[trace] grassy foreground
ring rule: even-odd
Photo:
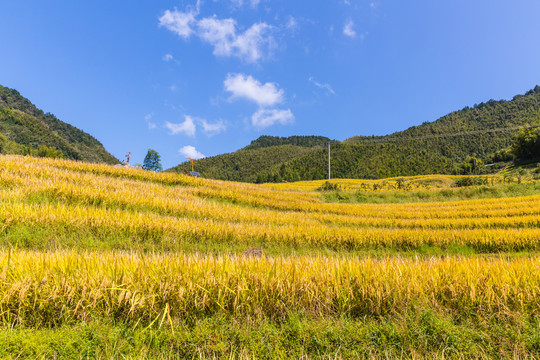
[[[400,204],[340,204],[321,201],[319,192],[215,181],[67,161],[0,155],[0,358],[261,358],[450,358],[523,358],[540,356],[540,256],[540,198],[535,181],[518,184],[493,183],[498,196],[447,201],[404,202]],[[260,247],[267,256],[251,259],[241,254],[252,246]],[[475,187],[466,189],[473,194],[482,192]],[[436,197],[439,189],[426,190]]]
[[[0,332],[0,357],[8,359],[33,358],[159,359],[195,359],[208,358],[242,359],[311,358],[334,359],[366,358],[370,359],[417,358],[458,358],[467,359],[506,358],[536,358],[540,348],[540,325],[536,318],[517,318],[511,317],[468,320],[455,320],[452,316],[424,311],[420,313],[410,313],[405,317],[386,317],[374,319],[310,319],[293,314],[280,323],[262,320],[240,321],[225,317],[206,318],[193,324],[179,324],[174,332],[164,327],[146,328],[111,322],[106,319],[67,325],[52,329],[7,329]]]
[[[503,316],[509,313],[525,314],[540,308],[540,271],[537,258],[499,259],[485,259],[474,257],[454,258],[409,259],[396,257],[382,260],[348,258],[306,257],[278,258],[265,260],[193,255],[147,255],[114,253],[34,252],[0,253],[0,265],[4,270],[0,277],[0,294],[1,322],[11,326],[52,327],[97,316],[135,324],[165,323],[172,328],[177,320],[199,320],[206,317],[225,314],[238,318],[258,318],[280,321],[292,312],[315,318],[370,318],[392,314],[402,315],[422,309],[442,310],[465,317],[486,316]]]

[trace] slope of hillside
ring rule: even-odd
[[[203,159],[196,161],[195,170],[201,173],[204,177],[225,180],[249,182],[267,182],[266,178],[262,179],[260,176],[266,171],[270,171],[273,167],[281,165],[290,160],[301,156],[312,151],[331,140],[325,137],[309,136],[294,136],[285,138],[266,136],[261,136],[246,147],[236,152]],[[169,170],[181,173],[188,173],[191,169],[191,165],[188,161]],[[274,181],[280,181],[276,176]],[[299,176],[293,180],[300,180]]]
[[[34,105],[15,90],[0,86],[0,132],[3,136],[2,146],[0,152],[24,154],[41,146],[47,146],[61,151],[64,157],[77,160],[115,164],[119,161],[105,150],[102,144],[92,136],[69,124],[63,122],[50,113],[45,113]]]
[[[372,137],[356,136],[341,142],[335,142],[332,146],[332,176],[338,178],[379,178],[440,173],[451,174],[459,172],[458,165],[469,156],[474,156],[487,161],[493,153],[510,145],[520,126],[540,123],[540,85],[523,95],[517,95],[511,100],[489,101],[451,113],[431,123],[427,123],[385,136]],[[270,161],[263,161],[260,166],[251,166],[245,152],[249,146],[237,152],[225,155],[228,163],[235,163],[235,168],[223,166],[222,155],[197,162],[202,176],[219,179],[231,179],[242,181],[270,182],[323,179],[327,177],[327,149],[321,146],[314,146],[305,151],[297,153],[285,151],[280,144],[267,153]],[[175,171],[185,172],[187,168],[187,164],[174,168]],[[289,156],[275,157],[272,154],[284,152]],[[241,174],[250,167],[249,176]],[[265,143],[266,139],[261,140],[253,143]]]

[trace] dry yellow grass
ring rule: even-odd
[[[447,258],[417,259],[404,258],[372,259],[314,257],[281,257],[264,260],[222,256],[180,255],[145,255],[134,253],[85,253],[65,251],[47,252],[21,251],[16,252],[2,251],[0,257],[0,321],[5,324],[20,324],[28,326],[51,324],[103,316],[148,324],[154,321],[172,326],[178,320],[221,313],[237,316],[276,318],[286,316],[291,310],[315,317],[338,316],[343,315],[357,317],[397,314],[424,308],[486,316],[538,311],[540,303],[540,270],[538,258],[517,259]]]
[[[165,238],[178,249],[186,242],[253,244],[269,244],[291,246],[316,246],[340,249],[354,249],[380,247],[413,248],[424,246],[469,246],[484,251],[537,250],[540,238],[540,195],[510,198],[407,204],[330,204],[321,202],[315,194],[307,192],[287,192],[269,189],[265,186],[197,179],[175,174],[157,173],[61,160],[39,159],[15,156],[1,156],[0,162],[0,229],[5,232],[18,225],[34,226],[39,228],[62,229],[75,233],[89,231],[99,237],[118,235],[138,241],[160,241]]]

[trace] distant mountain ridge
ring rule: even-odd
[[[439,173],[449,174],[458,172],[458,164],[471,155],[487,161],[498,151],[509,146],[519,127],[528,124],[540,124],[540,85],[522,95],[517,95],[511,100],[492,100],[453,112],[433,122],[428,122],[385,136],[354,136],[342,142],[336,141],[332,143],[332,177],[341,178],[379,178]],[[280,138],[268,136],[261,136],[246,147],[233,153],[198,160],[194,167],[205,177],[218,179],[251,182],[269,182],[323,179],[328,177],[327,150],[323,145],[330,140],[325,137],[317,136]],[[187,162],[168,170],[185,173],[191,168]]]
[[[90,162],[118,164],[118,160],[107,151],[99,141],[87,133],[75,127],[60,120],[50,113],[46,113],[39,109],[17,91],[0,85],[0,152],[25,154],[39,147],[44,146],[61,151],[65,158]]]
[[[255,149],[274,146],[286,145],[290,145],[302,147],[312,147],[325,144],[332,140],[328,138],[323,136],[300,136],[280,137],[263,135],[256,139],[252,141],[250,145],[247,146],[243,149]]]

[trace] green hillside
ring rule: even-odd
[[[118,164],[118,160],[105,150],[102,144],[92,136],[67,123],[63,122],[50,113],[45,113],[34,105],[15,90],[0,86],[0,152],[8,154],[39,154],[43,151],[62,156],[69,159],[112,164]]]
[[[283,137],[261,136],[246,147],[236,152],[203,159],[196,161],[195,170],[201,173],[204,177],[225,180],[251,182],[262,182],[260,177],[264,170],[268,170],[279,166],[292,159],[297,158],[330,141],[330,138],[315,136],[293,136],[285,138]],[[188,173],[191,169],[191,165],[188,161],[169,170],[181,173]]]
[[[201,173],[204,177],[224,180],[250,182],[260,182],[261,178],[258,178],[264,169],[271,169],[292,159],[300,156],[311,150],[311,148],[289,145],[280,145],[251,149],[245,148],[233,153],[207,158],[196,161],[195,166],[195,170]],[[188,173],[191,169],[191,165],[188,161],[169,170],[181,173]]]
[[[520,126],[540,123],[540,85],[522,95],[517,95],[511,100],[493,100],[453,112],[431,123],[427,123],[385,136],[370,137],[364,136],[356,136],[341,142],[334,142],[332,146],[332,177],[341,178],[378,178],[438,173],[443,174],[459,173],[461,163],[469,156],[477,157],[485,162],[490,161],[496,152],[509,146],[512,142]],[[327,142],[328,138],[316,137],[306,137],[314,140],[301,150],[297,145],[282,145],[282,143],[294,144],[295,138],[274,138],[265,136],[256,140],[250,145],[243,149],[233,153],[200,160],[196,163],[197,169],[204,176],[210,178],[254,182],[268,182],[325,179],[328,175],[327,149],[321,145]],[[170,170],[181,172],[189,171],[188,164],[182,164]],[[259,161],[253,162],[253,157]]]
[[[252,143],[243,149],[256,149],[284,145],[290,145],[302,147],[313,147],[323,145],[332,140],[322,136],[298,136],[282,137],[268,136],[264,135],[251,142]]]

